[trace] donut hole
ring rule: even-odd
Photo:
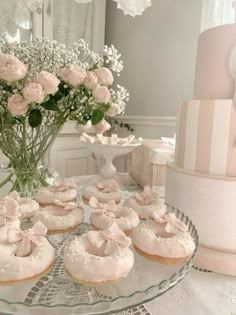
[[[110,255],[108,253],[108,255],[104,253],[106,244],[105,244],[99,248],[96,247],[92,245],[88,242],[85,242],[85,251],[90,255],[98,257],[106,257]]]

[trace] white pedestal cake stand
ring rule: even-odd
[[[111,178],[115,175],[117,171],[115,165],[114,167],[113,161],[115,157],[130,153],[134,148],[138,146],[139,145],[134,145],[130,144],[126,145],[112,144],[89,143],[88,143],[87,142],[87,146],[90,151],[98,155],[104,156],[105,164],[101,169],[100,172],[103,177],[106,178]]]

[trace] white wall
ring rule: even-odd
[[[133,18],[129,16],[125,16],[121,10],[117,10],[115,1],[107,0],[106,28],[106,44],[113,44],[121,52],[124,63],[124,69],[119,79],[119,83],[127,87],[130,93],[130,99],[126,111],[126,115],[132,119],[138,116],[148,116],[153,119],[157,118],[157,127],[161,116],[163,120],[176,116],[179,104],[185,99],[192,98],[193,85],[197,40],[200,31],[201,13],[201,0],[152,0],[152,6],[145,11],[142,16]]]

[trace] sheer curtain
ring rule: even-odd
[[[224,24],[232,23],[235,22],[235,8],[234,10],[232,3],[235,1],[229,0],[202,0],[202,14],[201,27],[201,31],[203,31],[212,27]]]

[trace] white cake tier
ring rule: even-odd
[[[177,126],[176,139],[175,165],[184,169],[208,174],[224,176],[236,176],[236,141],[236,107],[231,100],[191,100],[183,103],[180,108]]]
[[[173,206],[186,214],[195,224],[200,236],[200,242],[204,247],[208,247],[215,250],[228,252],[236,254],[236,230],[235,226],[236,218],[236,178],[228,177],[206,175],[199,173],[187,171],[177,167],[171,162],[167,167],[166,190],[166,203]]]
[[[229,67],[231,55],[230,54],[231,49],[235,43],[236,37],[236,24],[229,24],[212,28],[201,33],[199,37],[198,46],[195,75],[194,94],[194,99],[222,99],[233,98],[234,82]]]

